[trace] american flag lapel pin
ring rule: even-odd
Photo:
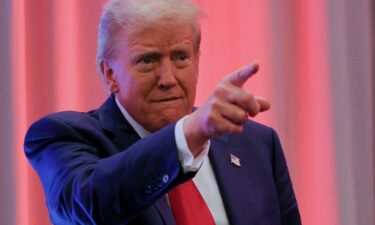
[[[240,158],[239,158],[236,156],[232,154],[230,154],[230,159],[231,163],[238,167],[241,167]]]

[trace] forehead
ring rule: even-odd
[[[125,33],[123,41],[126,41],[129,46],[140,44],[145,45],[154,45],[167,46],[178,43],[183,42],[192,44],[194,40],[194,34],[192,26],[190,24],[182,23],[184,24],[178,23],[165,22],[149,25],[137,30],[130,33]]]
[[[125,54],[130,54],[136,50],[159,51],[157,52],[163,51],[165,52],[175,45],[178,49],[178,43],[183,43],[185,48],[180,50],[187,50],[195,53],[199,53],[199,44],[195,25],[187,21],[184,22],[180,21],[162,20],[160,21],[147,24],[149,25],[143,24],[142,26],[138,26],[137,29],[121,30],[116,41],[116,53],[115,60],[121,53],[121,57],[125,57]],[[154,46],[154,49],[149,49]]]

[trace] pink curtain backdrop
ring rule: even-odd
[[[271,99],[272,109],[254,119],[275,128],[279,134],[284,147],[304,225],[365,225],[374,224],[374,188],[374,138],[375,110],[373,44],[375,39],[372,21],[375,11],[371,0],[303,0],[261,0],[196,0],[207,16],[202,21],[203,36],[199,83],[196,105],[201,105],[210,94],[220,79],[228,73],[255,60],[260,63],[260,71],[244,87],[247,91]],[[50,224],[43,191],[39,179],[25,158],[23,151],[23,138],[28,126],[34,121],[47,114],[63,110],[87,111],[98,107],[108,94],[104,90],[96,71],[95,60],[98,22],[104,0],[2,0],[0,4],[0,25],[2,29],[0,60],[3,69],[0,75],[0,98],[2,102],[0,120],[6,126],[0,127],[1,145],[9,147],[0,150],[0,163],[7,166],[0,174],[1,194],[8,197],[0,197],[0,224],[39,225]]]

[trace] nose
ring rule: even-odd
[[[167,89],[172,87],[176,85],[177,84],[176,75],[176,71],[173,64],[174,63],[169,60],[163,60],[161,64],[160,65],[158,72],[158,87],[163,89]]]

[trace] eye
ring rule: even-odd
[[[188,55],[185,53],[181,53],[177,55],[176,60],[183,61],[188,59]]]
[[[188,66],[189,66],[190,62],[190,57],[188,53],[184,51],[179,51],[174,54],[173,55],[172,59],[175,63],[175,65],[179,68],[184,68]]]
[[[140,72],[149,72],[156,68],[160,60],[161,55],[158,53],[144,53],[146,54],[141,54],[138,56],[134,58],[134,68],[135,68]]]
[[[155,63],[155,59],[153,57],[147,56],[148,57],[144,57],[138,60],[137,63],[140,64],[138,63],[145,64],[150,64]]]
[[[172,60],[173,60],[177,62],[181,62],[185,61],[189,59],[189,54],[185,51],[177,51],[173,54],[172,55]]]

